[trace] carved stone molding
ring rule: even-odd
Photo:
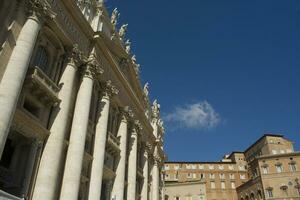
[[[29,17],[30,17],[34,18],[43,22],[48,19],[53,19],[56,17],[56,13],[53,11],[52,10],[50,4],[45,0],[26,0],[27,10]]]

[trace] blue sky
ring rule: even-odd
[[[162,115],[166,121],[165,149],[170,160],[203,161],[212,161],[220,159],[223,155],[232,151],[243,151],[264,133],[281,133],[295,142],[296,149],[300,150],[300,0],[254,0],[250,1],[230,0],[190,0],[182,1],[153,0],[149,1],[135,0],[108,0],[107,5],[110,11],[117,6],[121,13],[120,23],[129,23],[128,36],[132,41],[132,50],[141,66],[143,82],[150,81],[151,98],[157,97],[162,106]]]

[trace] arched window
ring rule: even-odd
[[[33,61],[33,66],[36,67],[36,66],[40,69],[47,74],[49,73],[48,67],[49,63],[49,57],[47,51],[43,46],[39,46],[37,49],[36,54]]]

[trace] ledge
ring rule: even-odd
[[[25,83],[25,87],[30,90],[33,95],[37,97],[41,102],[47,104],[45,105],[50,105],[54,106],[60,103],[60,100],[58,96],[58,91],[59,93],[60,89],[43,71],[36,66],[35,67],[29,68],[26,79]]]

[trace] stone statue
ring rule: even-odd
[[[135,64],[137,63],[136,55],[133,55],[131,58],[131,59],[134,65]]]
[[[148,98],[149,96],[149,83],[148,82],[144,85],[143,92],[145,97]]]
[[[131,59],[134,66],[134,69],[136,73],[136,75],[139,75],[140,71],[140,64],[137,64],[137,62],[136,55],[133,55]]]
[[[156,99],[155,99],[152,106],[152,113],[154,117],[158,117],[160,112],[160,103],[159,105]]]
[[[121,38],[122,40],[125,36],[127,31],[128,25],[129,24],[126,24],[122,25],[119,31],[120,40]]]
[[[140,74],[140,64],[134,64],[134,69],[137,76]]]
[[[130,54],[131,46],[131,42],[128,38],[128,40],[126,40],[125,45],[125,49],[127,54]]]
[[[111,18],[111,22],[114,27],[116,26],[118,19],[120,15],[120,14],[117,8],[115,8],[112,13]]]

